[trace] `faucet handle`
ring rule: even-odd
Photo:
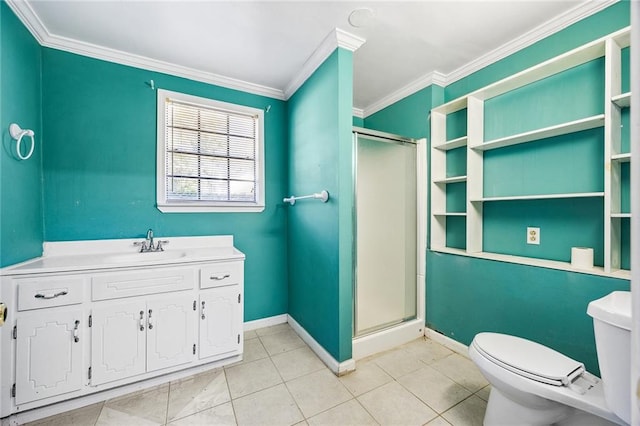
[[[140,246],[140,252],[143,252],[147,250],[147,248],[146,241],[138,241],[133,243],[134,246]]]
[[[158,240],[157,243],[156,247],[156,251],[164,251],[163,245],[169,244],[169,241],[167,240]]]

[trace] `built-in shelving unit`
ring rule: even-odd
[[[631,215],[624,191],[629,191],[628,164],[631,160],[629,141],[624,141],[621,127],[624,108],[629,108],[631,96],[624,78],[622,52],[630,47],[630,28],[625,28],[435,108],[431,112],[431,250],[462,255],[572,271],[569,251],[556,259],[525,245],[524,238],[518,243],[511,242],[515,252],[492,252],[493,242],[501,220],[512,221],[519,219],[536,224],[536,211],[527,211],[530,207],[544,212],[544,220],[550,220],[559,228],[587,214],[586,223],[601,222],[603,233],[586,236],[599,254],[598,266],[583,272],[628,279],[631,273],[621,265],[628,264],[629,246],[628,228]],[[502,122],[496,111],[526,102],[539,87],[542,94],[522,117],[512,114],[510,122]],[[573,99],[573,93],[556,95],[549,88],[564,78],[570,85],[576,75],[580,82],[575,84],[575,92],[582,101]],[[544,167],[556,167],[554,179],[565,174],[566,178],[545,183]],[[539,177],[535,177],[536,168],[527,161],[545,161],[553,157],[552,166],[542,163]],[[574,183],[572,170],[579,170],[583,182]],[[573,246],[584,246],[584,236],[579,233]],[[548,108],[561,110],[557,117],[546,112]],[[510,182],[498,182],[500,173]],[[537,178],[543,190],[536,190]],[[537,159],[538,150],[547,152]],[[504,165],[513,157],[513,166]],[[486,235],[487,220],[492,221]],[[558,149],[558,155],[548,154]]]

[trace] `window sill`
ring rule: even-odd
[[[236,204],[232,205],[215,205],[217,206],[209,205],[187,204],[157,204],[157,209],[164,213],[258,213],[264,211],[265,207],[264,205],[255,204],[247,205],[240,205]]]

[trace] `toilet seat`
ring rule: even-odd
[[[521,376],[544,383],[556,386],[571,387],[572,382],[585,373],[584,364],[574,360],[554,350],[534,342],[518,337],[496,333],[478,333],[472,343],[477,350],[489,360],[510,371]]]

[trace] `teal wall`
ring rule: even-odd
[[[52,241],[143,237],[148,228],[152,228],[157,236],[188,236],[233,234],[237,247],[246,254],[245,275],[245,321],[287,313],[287,270],[286,213],[280,201],[287,192],[287,153],[286,103],[281,101],[172,76],[120,65],[56,50],[43,48],[43,126],[46,142],[44,149],[44,204],[45,240]],[[156,87],[258,108],[271,107],[265,118],[266,209],[261,213],[161,213],[156,207],[156,92],[145,83],[153,78]]]
[[[585,313],[588,302],[616,290],[629,290],[629,281],[590,275],[432,252],[427,251],[426,303],[427,326],[468,345],[477,332],[496,331],[532,339],[582,361],[593,373],[599,373],[591,318]],[[620,2],[541,41],[446,87],[431,86],[432,96],[427,96],[428,87],[364,119],[365,127],[413,137],[426,137],[428,133],[424,112],[447,101],[457,98],[590,41],[629,25],[629,2]],[[534,201],[519,204],[491,203],[485,205],[484,241],[487,250],[567,261],[570,252],[565,243],[579,234],[586,246],[596,246],[596,263],[602,263],[603,229],[602,219],[586,213],[579,214],[574,222],[561,221],[563,210],[575,217],[576,211],[602,211],[602,200],[586,199],[577,201],[560,200],[549,203]],[[580,171],[602,159],[602,129],[577,133],[570,148],[565,137],[553,138],[544,142],[485,152],[485,160],[494,163],[485,174],[485,190],[496,195],[522,191],[548,190],[551,183],[568,182],[563,190],[602,190],[602,175],[586,175]],[[602,112],[602,60],[596,60],[558,76],[487,102],[485,120],[486,136],[491,138],[527,130],[541,122],[549,125]],[[530,215],[540,220],[542,239],[550,249],[543,253],[537,252],[544,246],[526,246],[521,235],[522,221],[531,220]],[[447,222],[447,246],[465,248],[465,218],[449,218]],[[465,184],[447,185],[448,196],[447,211],[458,211],[465,202]],[[447,154],[447,176],[465,174],[466,154],[452,150]],[[447,138],[451,139],[466,134],[466,109],[448,119]],[[578,102],[578,108],[557,104],[557,108],[542,108],[559,90],[569,93],[568,102]],[[515,170],[533,174],[529,162],[533,157],[537,175],[550,177],[542,179],[514,179],[510,177]],[[559,149],[573,161],[559,168],[558,158],[549,159],[549,144]],[[623,240],[623,257],[628,264],[629,240]],[[565,177],[575,172],[580,179],[569,180]],[[623,231],[628,235],[628,223],[623,221]],[[629,83],[623,73],[623,86]],[[585,89],[586,84],[593,85],[592,90]]]
[[[42,255],[43,227],[42,190],[41,186],[42,176],[42,147],[47,141],[42,132],[41,107],[41,47],[10,9],[4,1],[0,1],[0,25],[1,31],[0,50],[0,134],[2,141],[2,150],[0,154],[0,267],[6,266]],[[8,129],[10,124],[14,122],[26,129],[32,129],[35,133],[36,147],[31,158],[24,161],[18,158],[15,151],[15,141],[10,137]],[[31,141],[26,137],[23,141],[23,155],[27,154],[26,147]]]
[[[351,358],[352,314],[352,210],[353,202],[351,129],[352,125],[352,53],[340,48],[335,50],[294,95],[289,101],[289,193],[299,195],[314,193],[324,189],[328,190],[331,198],[327,204],[304,201],[288,208],[289,276],[289,314],[339,362]]]

